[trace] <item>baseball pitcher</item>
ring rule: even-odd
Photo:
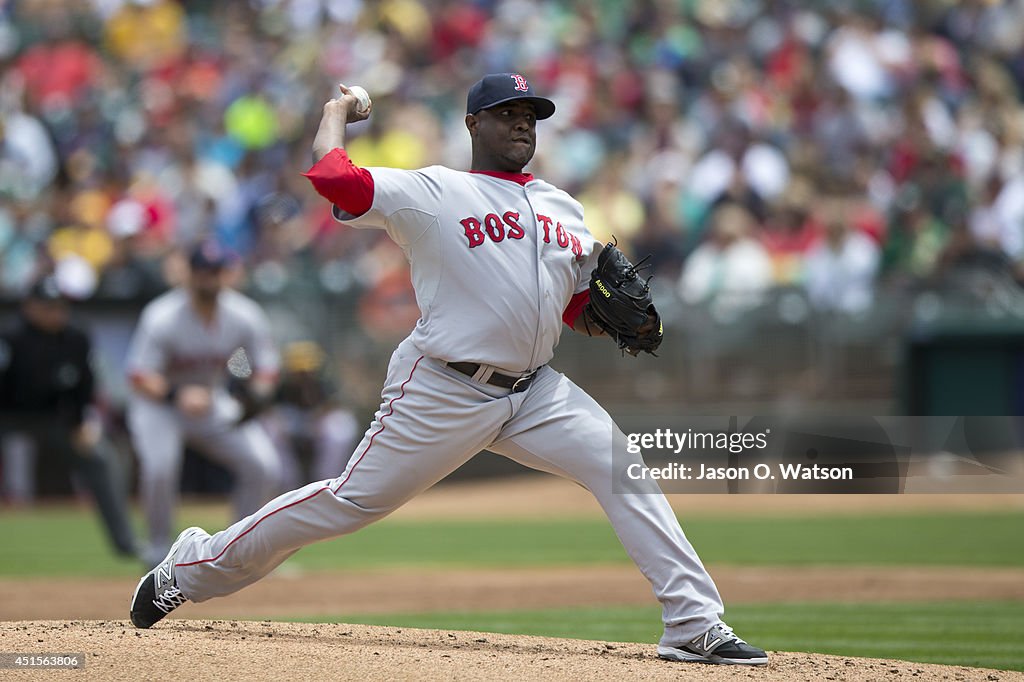
[[[522,74],[504,73],[485,76],[469,90],[465,121],[473,148],[469,173],[436,166],[415,171],[356,167],[344,151],[345,124],[369,117],[372,107],[361,94],[342,86],[342,97],[327,102],[314,144],[315,165],[305,174],[318,192],[334,204],[335,218],[356,229],[382,229],[403,249],[411,264],[411,275],[421,316],[410,336],[397,347],[390,361],[379,410],[342,473],[278,497],[251,516],[212,536],[197,527],[183,532],[162,564],[141,579],[132,600],[131,617],[137,627],[149,627],[182,603],[228,595],[260,579],[305,544],[353,532],[388,514],[484,449],[580,483],[596,496],[627,552],[650,582],[663,607],[664,632],[657,653],[670,660],[757,665],[768,663],[765,652],[742,641],[722,621],[723,606],[717,590],[654,481],[628,482],[625,472],[631,464],[643,465],[609,415],[571,380],[549,367],[563,324],[587,335],[609,335],[630,354],[655,351],[662,340],[661,322],[645,280],[614,245],[600,246],[586,229],[580,204],[565,192],[523,171],[535,152],[537,122],[554,115],[554,103],[537,95]]]

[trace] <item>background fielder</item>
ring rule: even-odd
[[[269,397],[278,372],[278,356],[266,317],[256,302],[222,285],[228,256],[216,243],[204,242],[196,247],[189,258],[190,272],[187,284],[167,292],[146,306],[133,337],[127,361],[133,392],[128,404],[128,423],[140,467],[140,495],[149,529],[150,546],[143,559],[154,566],[167,551],[185,444],[229,469],[234,476],[233,505],[239,518],[255,510],[275,493],[279,477],[279,462],[270,439],[257,420],[242,420],[244,408],[227,390],[227,363],[239,347],[245,350],[253,367],[252,392]]]

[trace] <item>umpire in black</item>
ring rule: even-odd
[[[91,343],[88,335],[71,324],[69,302],[62,293],[54,277],[45,277],[35,283],[24,298],[17,320],[0,334],[0,433],[28,438],[33,444],[40,491],[46,494],[66,494],[71,492],[71,476],[76,476],[95,500],[111,543],[120,555],[135,555],[135,544],[124,495],[114,482],[110,464],[105,457],[100,431],[86,419],[86,409],[94,400],[94,376],[90,362]]]

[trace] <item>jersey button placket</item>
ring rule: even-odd
[[[528,183],[523,188],[524,195],[533,217],[534,227],[534,236],[536,244],[536,289],[539,294],[543,289],[542,281],[543,273],[542,265],[544,244],[542,237],[542,228],[537,216],[538,212],[531,199],[531,188]],[[529,365],[528,369],[534,369],[537,361],[538,346],[542,337],[541,329],[542,319],[542,299],[538,295],[535,315],[535,336]]]

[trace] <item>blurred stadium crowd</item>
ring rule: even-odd
[[[654,253],[656,273],[687,302],[741,310],[775,287],[799,287],[818,308],[856,314],[871,307],[881,287],[928,287],[967,267],[1010,282],[1019,278],[1024,248],[1024,1],[932,0],[636,0],[248,0],[25,0],[0,3],[0,293],[14,297],[42,273],[55,270],[68,293],[84,299],[147,299],[180,276],[180,249],[210,233],[244,258],[251,293],[272,295],[300,282],[331,295],[359,291],[368,310],[362,321],[392,324],[396,304],[407,330],[416,316],[401,254],[381,234],[339,230],[299,174],[310,165],[309,142],[322,105],[340,82],[364,84],[376,101],[373,118],[355,127],[349,150],[356,163],[412,168],[439,163],[463,169],[470,158],[463,122],[466,89],[482,72],[519,70],[556,101],[560,114],[542,128],[532,172],[572,192],[584,204],[589,227],[602,240],[614,234],[634,254]]]

